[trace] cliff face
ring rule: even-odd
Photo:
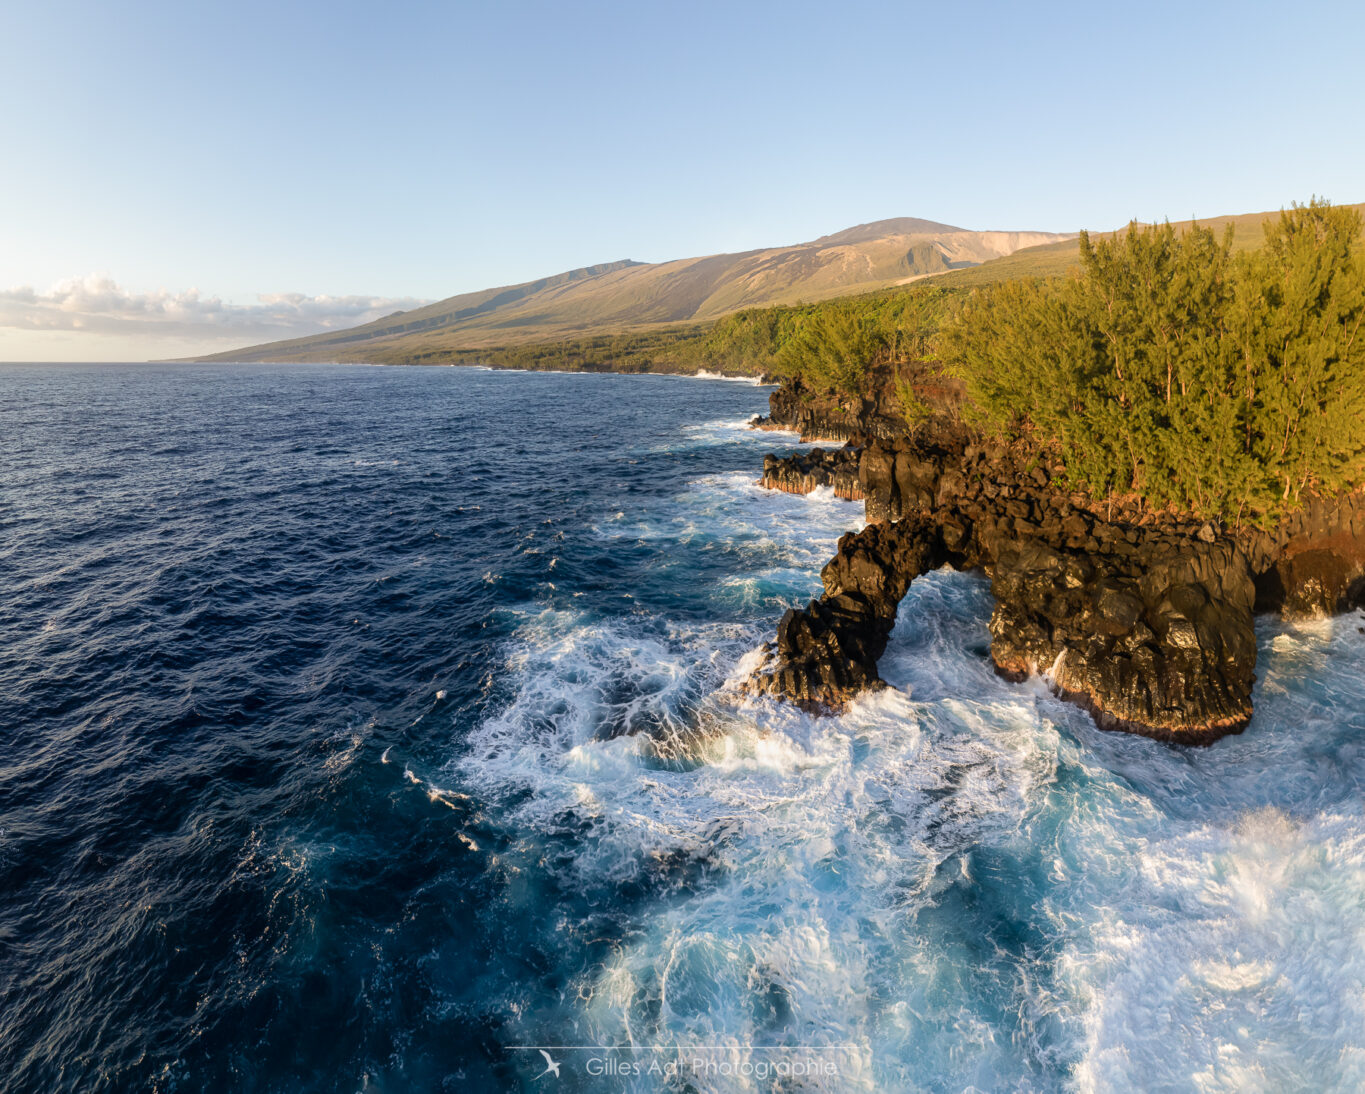
[[[854,501],[865,500],[859,475],[859,456],[857,448],[846,447],[830,451],[815,447],[805,454],[798,453],[786,458],[769,455],[764,458],[764,472],[759,484],[767,488],[795,494],[806,494],[822,487],[830,487],[837,496]]]
[[[835,486],[845,497],[863,495],[869,527],[841,539],[837,556],[823,570],[824,595],[804,609],[788,611],[750,687],[755,692],[789,698],[813,709],[837,709],[866,688],[881,686],[876,664],[895,621],[899,602],[916,576],[946,563],[988,573],[996,603],[990,625],[992,659],[998,671],[1012,679],[1045,672],[1057,693],[1090,709],[1100,726],[1196,745],[1242,730],[1250,718],[1256,654],[1253,613],[1326,614],[1365,604],[1365,496],[1317,499],[1273,532],[1240,531],[1153,515],[1134,506],[1094,502],[1061,486],[1058,468],[1028,464],[1002,446],[977,444],[965,433],[942,429],[926,435],[888,440],[864,437],[838,452],[765,460],[764,484],[797,491],[806,483]],[[857,491],[850,485],[856,461]]]
[[[842,444],[855,439],[872,438],[892,439],[903,434],[906,428],[905,420],[896,410],[889,413],[884,409],[895,402],[875,375],[867,395],[855,396],[820,395],[806,388],[799,379],[786,378],[770,396],[770,414],[755,421],[754,426],[759,429],[798,433],[802,442],[832,442]]]

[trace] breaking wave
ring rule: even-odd
[[[419,369],[128,366],[13,370],[0,428],[17,442],[0,475],[9,544],[0,629],[0,716],[12,734],[0,780],[0,1064],[8,1089],[511,1090],[538,1087],[543,1045],[563,1067],[555,1089],[648,1091],[1359,1090],[1365,1083],[1365,617],[1301,626],[1262,621],[1255,719],[1244,734],[1195,751],[1102,731],[1038,682],[1005,683],[988,661],[990,594],[983,578],[939,570],[914,582],[881,667],[891,686],[824,720],[739,691],[782,611],[819,593],[819,569],[863,513],[825,490],[802,498],[756,487],[762,453],[792,441],[747,428],[765,396],[746,384],[683,384],[671,379]]]

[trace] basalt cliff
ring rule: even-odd
[[[746,688],[820,711],[837,710],[865,690],[883,686],[877,667],[911,581],[945,564],[987,574],[994,598],[990,655],[998,672],[1012,680],[1043,673],[1056,693],[1089,709],[1098,725],[1178,743],[1203,745],[1245,728],[1251,717],[1256,658],[1254,617],[1262,611],[1294,616],[1333,614],[1365,605],[1365,493],[1314,499],[1274,530],[1232,528],[1153,513],[1132,499],[1095,500],[1066,488],[1060,468],[976,436],[940,415],[913,431],[879,412],[877,399],[826,407],[789,382],[771,395],[771,412],[757,427],[799,431],[805,439],[844,441],[843,447],[765,458],[762,485],[799,494],[827,485],[842,497],[864,501],[868,525],[841,538],[836,556],[822,569],[823,596],[785,614]]]

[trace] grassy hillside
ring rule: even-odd
[[[794,347],[831,320],[858,328],[885,349],[888,364],[914,358],[905,351],[972,289],[1007,281],[1055,276],[1080,268],[1076,239],[1033,233],[975,233],[933,222],[903,218],[862,225],[795,247],[649,265],[621,262],[585,268],[524,284],[462,295],[350,330],[219,354],[201,360],[344,361],[402,364],[478,364],[535,369],[692,372],[702,369],[752,374],[801,371]],[[1218,232],[1231,222],[1236,252],[1258,249],[1264,239],[1263,223],[1278,219],[1278,213],[1255,213],[1199,221]],[[1033,235],[1050,241],[1026,247]],[[1173,226],[1183,235],[1191,221]]]
[[[971,268],[951,271],[931,277],[935,284],[948,287],[971,288],[1019,278],[1056,276],[1080,269],[1078,249],[1073,237],[1066,240],[1021,249],[1011,254]],[[1234,228],[1233,253],[1239,253],[1260,248],[1264,241],[1264,224],[1278,220],[1279,214],[1270,212],[1215,217],[1197,221],[1184,221],[1172,224],[1178,233],[1185,234],[1194,224],[1211,229],[1220,236],[1230,223]],[[1365,213],[1365,203],[1348,207]]]
[[[806,333],[821,326],[828,315],[852,316],[856,324],[868,329],[888,353],[882,355],[900,359],[923,348],[923,337],[937,326],[953,300],[962,295],[961,290],[947,290],[927,285],[911,285],[816,303],[745,309],[712,322],[666,325],[637,331],[594,335],[575,339],[456,350],[437,345],[425,352],[413,352],[411,345],[383,351],[370,359],[377,363],[475,365],[542,370],[695,373],[700,370],[738,374],[759,375],[802,371],[799,347]]]
[[[796,246],[646,264],[624,261],[585,268],[526,283],[457,296],[357,328],[217,354],[204,360],[319,360],[414,361],[525,344],[592,339],[715,319],[753,306],[798,304],[903,285],[923,277],[993,260],[1024,247],[1066,238],[1051,232],[975,232],[923,220],[902,218],[867,224]]]

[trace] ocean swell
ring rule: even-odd
[[[757,487],[763,454],[780,438],[745,428],[764,396],[744,384],[454,370],[128,366],[122,370],[16,370],[0,422],[19,454],[0,470],[9,561],[0,629],[0,715],[12,733],[0,778],[0,1059],[8,1090],[514,1090],[1358,1090],[1365,1081],[1365,816],[1365,619],[1358,614],[1306,625],[1261,621],[1254,717],[1245,734],[1195,751],[1101,730],[1037,679],[1014,685],[995,675],[988,657],[991,593],[983,577],[937,569],[913,583],[879,668],[890,686],[825,719],[739,692],[775,616],[819,593],[819,569],[863,510],[823,489],[802,498]],[[545,1045],[563,1073],[543,1077]]]

